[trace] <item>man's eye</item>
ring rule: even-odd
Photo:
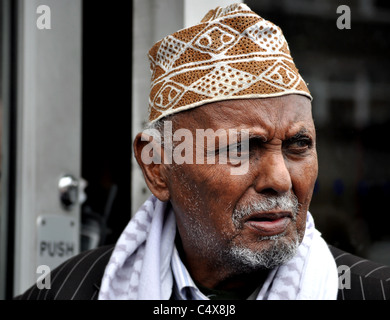
[[[301,141],[297,141],[292,144],[293,147],[302,148],[308,148],[310,146],[310,142],[307,140],[299,140]]]
[[[242,151],[241,145],[239,142],[238,144],[230,145],[229,148],[229,152],[231,153],[235,153],[240,154]]]
[[[303,138],[305,139],[301,139],[287,142],[287,146],[286,144],[287,149],[293,152],[298,153],[302,153],[306,151],[311,148],[312,144],[312,143],[311,139],[307,138]]]
[[[240,155],[244,153],[246,153],[245,154],[249,152],[249,141],[243,141],[245,142],[240,142],[236,144],[234,144],[229,146],[229,153],[234,155],[235,154]]]

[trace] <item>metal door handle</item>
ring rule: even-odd
[[[62,208],[67,211],[71,211],[78,202],[79,198],[79,181],[73,176],[68,174],[61,177],[58,184],[60,201]]]

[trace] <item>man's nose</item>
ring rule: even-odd
[[[255,190],[259,193],[272,192],[281,193],[281,194],[289,192],[292,188],[291,176],[287,166],[286,161],[281,151],[279,152],[274,151],[263,154],[257,168],[257,176],[255,182]]]

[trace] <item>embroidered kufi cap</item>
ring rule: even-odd
[[[223,8],[219,7],[208,12],[199,24],[178,31],[165,37],[154,45],[149,52],[150,66],[152,75],[149,102],[149,122],[151,123],[171,114],[183,111],[209,103],[223,100],[273,97],[291,94],[300,94],[312,99],[309,91],[298,71],[291,56],[288,44],[280,28],[272,23],[262,18],[254,12],[245,4],[234,4]]]

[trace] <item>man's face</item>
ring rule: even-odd
[[[248,170],[239,175],[231,175],[231,163],[218,163],[218,155],[215,164],[183,164],[170,166],[167,174],[170,197],[176,216],[178,228],[190,270],[202,265],[223,267],[227,273],[238,273],[247,269],[270,268],[284,261],[272,263],[282,251],[290,251],[302,241],[305,229],[306,213],[310,203],[318,169],[315,141],[315,129],[311,112],[311,104],[308,98],[296,94],[282,97],[259,99],[231,100],[213,103],[179,114],[173,129],[188,128],[196,138],[196,129],[228,130],[233,129],[239,131],[246,128],[249,132],[249,151],[245,150],[249,164]],[[259,262],[259,256],[266,256],[266,262]],[[197,146],[194,142],[194,155]],[[295,251],[289,253],[289,259]],[[215,144],[219,149],[218,140]]]

